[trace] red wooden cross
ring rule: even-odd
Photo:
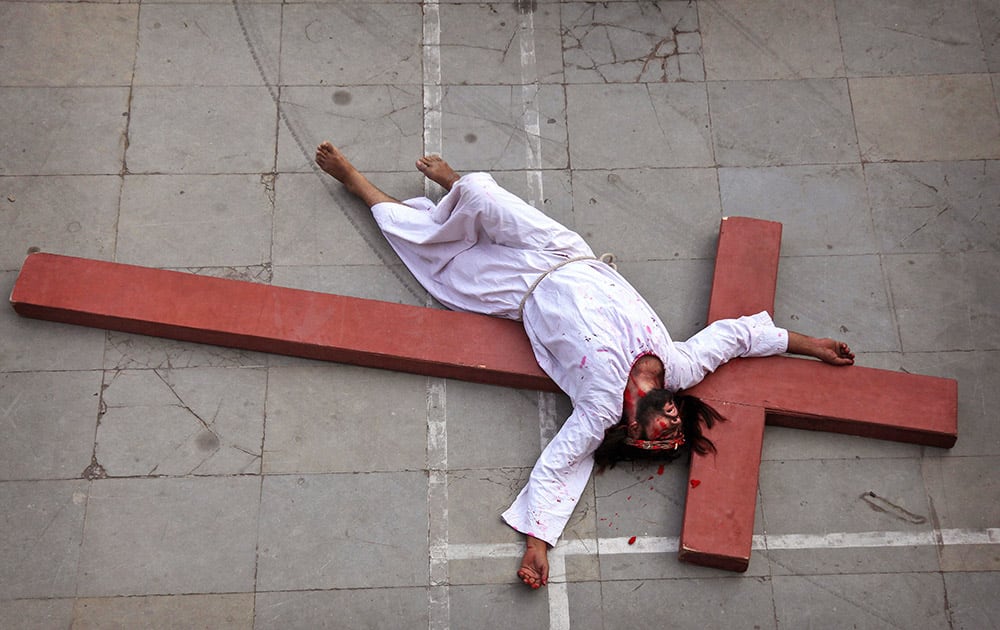
[[[320,293],[37,252],[26,259],[10,298],[15,311],[24,316],[122,331],[513,387],[559,391],[536,363],[520,323],[476,315]],[[693,457],[690,476],[700,483],[688,491],[679,558],[686,561],[740,572],[748,567],[764,424],[769,423],[946,447],[953,446],[957,436],[957,383],[952,380],[857,367],[837,368],[809,359],[774,357],[730,362],[691,391],[716,404],[729,419],[711,431],[718,456]],[[779,223],[732,217],[722,222],[708,321],[766,310],[773,311],[781,227]]]

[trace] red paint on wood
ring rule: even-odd
[[[714,274],[709,307],[708,322],[767,311],[773,316],[782,229],[781,223],[743,217],[728,217],[721,221]]]
[[[811,359],[778,356],[749,360],[731,361],[689,392],[707,400],[732,402],[766,408],[768,424],[825,431],[947,448],[953,447],[957,439],[957,382],[951,379],[924,376],[856,366],[836,367]]]
[[[453,312],[93,260],[37,252],[26,259],[11,296],[12,307],[22,316],[210,344],[522,388],[559,391],[537,364],[521,323],[473,314]]]
[[[717,447],[717,454],[692,457],[690,472],[692,490],[688,490],[680,542],[679,559],[683,561],[733,571],[745,571],[749,564],[765,415],[763,408],[717,402],[716,407],[729,421],[714,426],[709,435]]]

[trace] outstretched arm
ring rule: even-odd
[[[814,357],[832,365],[843,366],[854,364],[854,355],[846,343],[827,338],[817,338],[808,336],[792,331],[788,331],[788,352],[796,354]]]

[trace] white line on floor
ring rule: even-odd
[[[752,544],[753,550],[802,550],[936,546],[987,545],[1000,544],[1000,527],[980,529],[966,529],[956,528],[935,530],[911,531],[846,532],[819,534],[754,535]],[[630,537],[607,538],[563,541],[552,550],[564,556],[593,554],[597,552],[606,555],[653,553],[677,553],[680,537],[646,537],[638,536],[633,544],[629,544]],[[523,552],[523,543],[502,543],[498,544],[453,544],[448,546],[447,557],[449,561],[474,559],[519,557]]]

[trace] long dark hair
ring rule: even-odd
[[[652,460],[671,461],[679,457],[683,452],[691,451],[701,454],[715,453],[716,449],[714,443],[704,435],[703,428],[711,428],[718,422],[727,421],[714,407],[694,396],[683,394],[675,394],[665,389],[653,389],[642,398],[636,415],[642,425],[647,410],[660,409],[673,399],[681,419],[685,440],[685,446],[676,450],[648,450],[626,445],[627,423],[624,416],[621,422],[606,431],[604,440],[595,453],[595,461],[600,468],[613,467],[619,461]]]

